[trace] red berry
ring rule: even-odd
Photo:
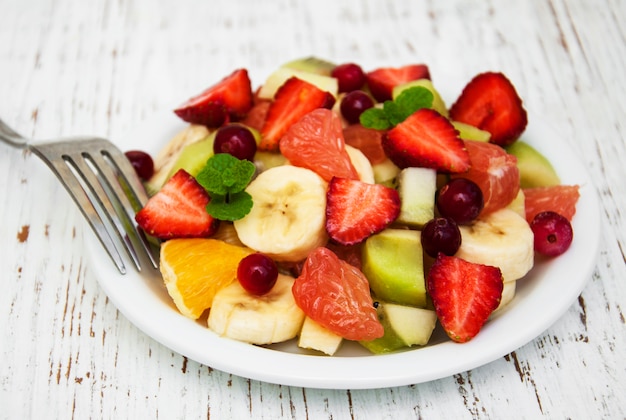
[[[257,149],[256,142],[254,136],[250,130],[241,124],[230,124],[219,128],[215,135],[214,146],[214,153],[228,153],[241,160],[253,160]]]
[[[275,262],[269,257],[261,253],[254,253],[243,258],[238,265],[237,274],[238,280],[243,288],[250,293],[256,295],[263,295],[269,292],[276,283],[278,275],[278,270]]]
[[[364,72],[359,65],[352,63],[347,63],[336,66],[331,73],[331,76],[338,79],[338,92],[350,92],[361,88],[366,83],[366,77]]]
[[[573,239],[573,229],[568,219],[553,211],[546,211],[537,214],[534,218],[530,225],[534,235],[534,250],[541,254],[552,257],[563,254],[570,246]]]
[[[150,155],[145,152],[137,150],[133,150],[125,152],[126,157],[134,168],[138,176],[143,180],[147,180],[153,176],[154,172],[154,165],[153,160]]]
[[[456,223],[450,218],[441,217],[433,219],[424,225],[421,234],[421,241],[424,251],[431,257],[436,258],[440,252],[449,256],[453,256],[459,249],[462,240],[460,231]]]
[[[340,107],[341,115],[351,124],[359,123],[361,114],[366,110],[374,106],[374,102],[372,98],[364,92],[359,90],[354,90],[346,95],[342,100]]]
[[[465,178],[457,178],[451,180],[440,189],[437,198],[437,208],[440,214],[453,220],[459,224],[468,224],[478,217],[484,206],[483,194],[479,186],[474,182]]]

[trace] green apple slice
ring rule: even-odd
[[[407,225],[413,227],[421,228],[430,220],[434,217],[435,197],[437,182],[437,175],[436,170],[428,168],[409,167],[402,170],[397,177],[398,191],[401,201],[401,208],[400,213],[397,219],[398,223]]]
[[[380,300],[419,307],[426,307],[427,300],[423,264],[423,252],[419,231],[404,229],[387,229],[368,238],[362,248],[362,270],[369,281],[373,292]]]
[[[207,160],[214,155],[213,146],[215,135],[215,130],[209,136],[197,142],[186,145],[172,167],[168,175],[167,179],[174,175],[179,169],[183,169],[191,175],[195,177],[206,164]]]
[[[464,140],[468,140],[485,142],[489,142],[491,137],[491,133],[487,131],[478,128],[469,124],[464,123],[457,121],[451,121],[452,125],[459,131],[459,137]]]
[[[517,157],[517,163],[520,173],[520,187],[525,188],[551,186],[560,184],[560,179],[553,167],[546,157],[526,142],[519,140],[506,148],[507,152]]]
[[[427,344],[431,336],[436,324],[437,318],[435,311],[427,309],[389,303],[384,303],[384,312],[388,319],[390,324],[396,333],[404,342],[408,346],[418,345],[422,346]]]
[[[298,344],[300,348],[316,350],[324,353],[328,355],[334,355],[339,348],[343,340],[342,337],[334,333],[307,316],[304,321],[299,337]]]
[[[370,341],[362,341],[359,343],[375,354],[382,354],[413,346],[422,346],[427,344],[436,325],[437,319],[436,313],[432,310],[384,302],[379,302],[377,311],[379,319],[384,329],[384,333],[383,337]]]
[[[338,94],[338,81],[336,78],[286,67],[280,67],[269,76],[259,91],[258,96],[263,99],[273,99],[276,92],[286,81],[292,77],[296,77],[314,85],[320,89],[328,92],[336,97]]]
[[[302,58],[285,63],[281,67],[289,68],[310,73],[313,73],[325,76],[331,76],[332,71],[336,66],[334,63],[312,56],[308,57]]]

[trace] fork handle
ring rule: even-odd
[[[0,140],[8,143],[13,146],[21,148],[27,147],[27,139],[22,136],[15,131],[6,124],[0,118]]]

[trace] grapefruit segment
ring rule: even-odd
[[[518,194],[520,182],[520,175],[515,156],[509,154],[500,146],[490,143],[475,141],[464,141],[470,157],[471,167],[467,172],[452,175],[456,178],[460,177],[472,180],[479,186],[483,194],[484,206],[479,217],[483,216],[503,208],[513,201]]]
[[[553,211],[557,213],[571,221],[576,211],[576,204],[580,196],[578,185],[559,185],[555,186],[527,188],[523,189],[525,200],[525,208],[526,220],[530,223],[534,218],[536,214],[546,211]]]
[[[339,259],[329,248],[321,247],[313,251],[306,260],[301,273],[294,283],[292,290],[296,302],[306,315],[329,330],[346,339],[360,341],[367,341],[382,337],[384,333],[382,325],[378,319],[370,293],[368,281],[360,270],[348,263]]]
[[[287,158],[292,165],[309,169],[315,172],[325,180],[330,181],[334,176],[351,179],[358,180],[359,176],[351,161],[345,146],[340,118],[337,114],[330,110],[323,108],[319,108],[307,114],[289,128],[287,132],[281,140],[279,145],[281,153]]]

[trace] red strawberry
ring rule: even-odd
[[[432,168],[445,173],[459,173],[467,171],[470,166],[469,155],[462,140],[458,136],[458,132],[448,119],[432,109],[422,108],[392,129],[383,138],[382,145],[388,157],[400,168],[413,167],[425,167]]]
[[[330,237],[338,243],[344,245],[353,245],[361,242],[370,236],[381,231],[388,226],[398,217],[400,210],[400,199],[397,190],[378,184],[370,184],[356,180],[334,177],[329,184],[327,195],[326,219],[326,229]]]
[[[416,64],[412,65],[408,65],[397,68],[380,68],[366,73],[367,83],[373,96],[377,101],[382,102],[386,100],[392,99],[392,91],[395,86],[421,79],[430,79],[430,75],[428,66],[423,64]]]
[[[139,226],[150,235],[163,239],[186,237],[208,237],[216,231],[218,222],[207,213],[205,208],[210,199],[205,189],[185,170],[181,169],[173,175],[163,187],[154,196],[150,198],[145,206],[136,214],[135,218]]]
[[[247,70],[243,69],[238,69],[231,74],[198,95],[190,99],[175,110],[174,111],[180,118],[189,123],[204,125],[210,127],[218,127],[231,119],[236,120],[243,118],[252,106],[253,94],[250,81]]]
[[[457,257],[444,255],[440,253],[436,259],[427,276],[427,286],[435,308],[439,321],[449,337],[456,342],[466,342],[472,339],[480,330],[490,315],[498,306],[500,302],[503,288],[503,279],[500,269],[496,267],[472,263]]]
[[[486,72],[476,76],[466,85],[460,96],[450,109],[449,115],[451,119],[472,125],[491,133],[490,142],[503,146],[511,144],[516,141],[525,130],[527,123],[527,114],[522,102],[513,85],[502,73]]]
[[[312,84],[292,76],[277,90],[273,101],[269,108],[265,122],[261,132],[262,139],[258,147],[262,150],[269,151],[277,151],[279,141],[289,128],[293,124],[306,114],[318,108],[332,108],[335,102],[334,96],[330,93],[322,90]]]

